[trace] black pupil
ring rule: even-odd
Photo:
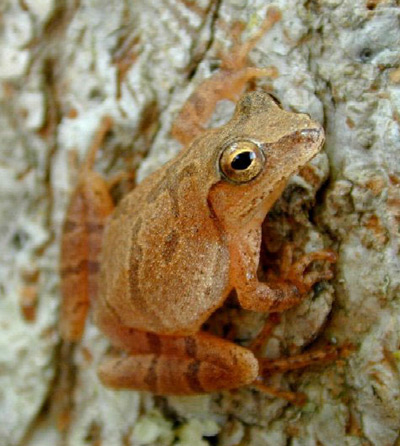
[[[256,157],[255,153],[250,151],[244,151],[246,152],[242,152],[235,156],[231,163],[231,167],[236,170],[244,170],[248,168]]]

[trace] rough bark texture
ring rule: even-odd
[[[96,169],[107,176],[139,166],[138,181],[173,156],[180,147],[169,135],[171,123],[188,94],[218,66],[218,49],[230,47],[232,25],[239,20],[244,25],[243,40],[255,33],[268,6],[265,0],[133,0],[129,1],[103,0],[3,0],[0,5],[1,154],[0,225],[1,229],[0,310],[0,444],[5,445],[220,445],[366,445],[387,446],[400,444],[400,392],[399,205],[400,5],[396,0],[282,0],[271,2],[282,10],[282,20],[264,37],[250,55],[254,66],[275,65],[280,73],[276,80],[260,79],[257,88],[266,88],[280,98],[285,108],[307,112],[325,124],[327,135],[325,151],[302,173],[293,179],[265,228],[278,239],[289,236],[307,251],[330,245],[340,254],[334,281],[317,286],[309,300],[285,314],[263,352],[270,357],[297,352],[317,338],[321,347],[328,341],[351,342],[357,349],[348,360],[277,378],[273,382],[282,388],[290,386],[307,394],[308,403],[300,408],[250,389],[190,398],[158,398],[134,392],[108,390],[97,380],[96,367],[110,343],[89,321],[82,343],[69,353],[60,344],[57,323],[60,299],[57,268],[60,227],[79,164],[102,117],[109,114],[114,120],[113,132],[106,140]],[[244,344],[259,330],[265,317],[238,310],[233,303],[212,320],[211,329],[228,320]],[[222,102],[211,122],[215,126],[229,117],[231,105]],[[274,250],[274,237],[266,237],[268,248]]]

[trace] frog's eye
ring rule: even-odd
[[[236,141],[227,146],[222,152],[219,163],[220,168],[224,176],[229,180],[236,183],[245,183],[255,178],[262,171],[265,161],[265,157],[259,146],[255,143],[250,141],[245,140],[243,141]]]

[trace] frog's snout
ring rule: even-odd
[[[316,142],[320,139],[324,137],[324,132],[321,126],[317,128],[310,128],[304,129],[300,131],[301,136],[314,142]]]
[[[319,147],[324,142],[325,136],[324,131],[322,127],[318,126],[318,127],[304,129],[300,131],[300,134],[304,142],[308,142],[313,144],[317,144]]]

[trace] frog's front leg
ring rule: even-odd
[[[121,325],[113,325],[106,328],[103,322],[102,329],[106,330],[114,346],[118,347],[126,351],[128,355],[107,359],[99,366],[99,376],[102,382],[109,387],[131,389],[150,392],[161,395],[192,395],[227,389],[237,388],[254,382],[258,374],[258,362],[251,351],[225,340],[204,332],[200,332],[189,336],[166,336],[140,331]]]
[[[278,274],[272,270],[268,271],[268,279],[270,283],[284,279],[284,280],[294,284],[302,294],[307,293],[312,287],[316,283],[322,280],[329,280],[333,278],[333,272],[330,265],[337,262],[337,254],[330,249],[325,249],[304,254],[296,260],[294,258],[295,245],[291,243],[286,243],[283,248],[282,255],[280,262]],[[305,272],[313,261],[320,261],[324,262],[322,269],[313,271]]]
[[[268,282],[259,282],[257,275],[261,234],[261,229],[254,229],[232,240],[230,244],[232,259],[231,283],[236,290],[240,304],[245,309],[262,312],[281,312],[299,303],[315,283],[321,280],[332,278],[332,272],[329,270],[305,272],[310,263],[316,260],[321,260],[333,264],[336,260],[336,256],[331,250],[323,250],[305,255],[296,262],[292,262],[291,252],[286,252],[283,260],[282,275],[268,275]]]

